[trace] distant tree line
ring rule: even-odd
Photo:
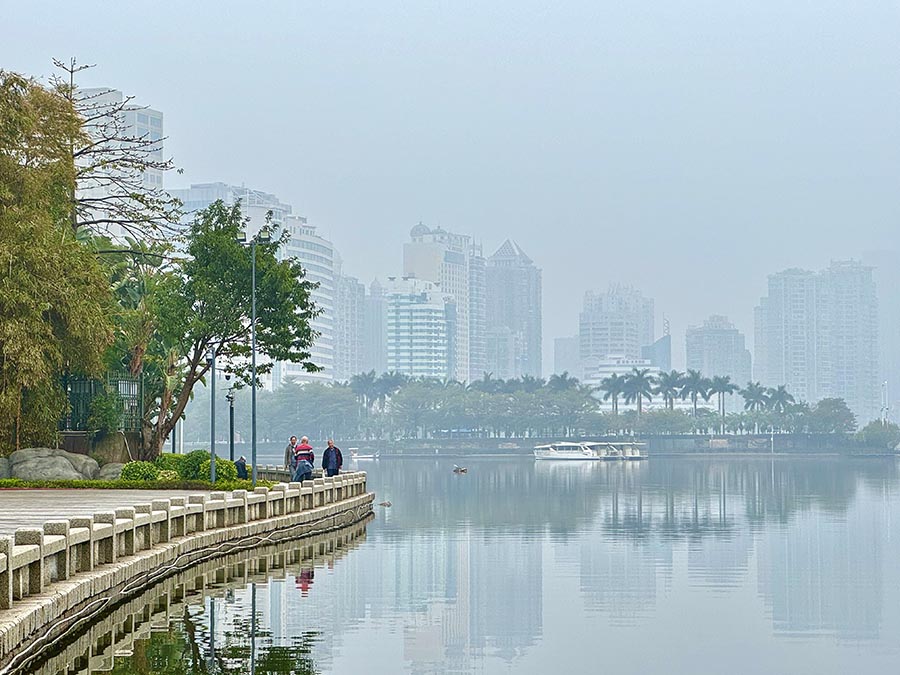
[[[374,371],[356,375],[347,383],[291,383],[273,391],[260,392],[258,403],[258,429],[263,430],[260,439],[279,440],[302,434],[315,438],[359,439],[583,437],[617,434],[661,435],[668,434],[726,434],[779,433],[849,434],[857,429],[856,417],[841,398],[825,398],[813,405],[795,401],[784,386],[769,388],[752,382],[740,389],[726,377],[706,378],[696,371],[663,373],[657,378],[638,368],[627,375],[607,378],[598,390],[587,386],[565,373],[545,379],[528,376],[503,381],[489,374],[467,385],[451,379],[412,379],[394,371],[377,375]],[[188,439],[207,440],[209,400],[201,389],[188,415]],[[249,400],[244,392],[239,392],[236,401],[236,429],[245,440],[249,426]],[[726,413],[725,397],[737,394],[744,398],[742,413]],[[218,427],[224,441],[228,429],[225,406],[220,405]],[[691,401],[689,411],[674,407],[677,400]],[[718,411],[700,405],[716,397]],[[611,402],[611,412],[602,411],[600,398]],[[635,409],[619,410],[619,401],[636,405]],[[664,404],[659,409],[645,406],[655,401]]]

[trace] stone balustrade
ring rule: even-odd
[[[197,547],[266,533],[361,507],[371,511],[372,496],[366,492],[366,472],[349,472],[330,478],[320,478],[302,483],[279,483],[271,488],[259,487],[252,491],[242,490],[175,496],[93,514],[89,517],[62,517],[42,523],[43,528],[18,529],[13,536],[0,537],[0,656],[21,643],[42,626],[96,594],[125,582],[133,572],[146,572]]]

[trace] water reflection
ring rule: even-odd
[[[819,458],[815,460],[655,459],[645,463],[563,465],[513,460],[470,461],[468,475],[453,475],[451,462],[426,460],[382,461],[369,469],[369,487],[394,507],[381,510],[366,532],[332,554],[301,556],[291,564],[256,570],[237,584],[208,573],[202,603],[169,612],[143,647],[116,663],[116,672],[278,672],[545,673],[556,668],[586,673],[586,663],[621,672],[721,672],[721,663],[731,663],[733,672],[886,672],[900,664],[900,573],[892,563],[900,557],[898,473],[895,461]]]

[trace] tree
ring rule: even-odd
[[[638,417],[642,412],[642,403],[644,398],[651,402],[653,390],[654,379],[649,373],[649,369],[643,369],[633,368],[632,372],[625,376],[624,391],[626,403],[636,402]]]
[[[769,388],[766,393],[768,403],[770,410],[781,414],[785,414],[795,402],[794,398],[787,390],[785,385],[780,385],[776,388]]]
[[[657,382],[656,393],[662,395],[664,399],[664,404],[667,409],[674,410],[674,400],[679,395],[683,382],[684,374],[676,370],[668,372],[662,372],[657,377]]]
[[[768,408],[768,401],[767,390],[758,382],[748,382],[747,386],[738,392],[745,399],[744,410],[751,412],[761,412]]]
[[[692,405],[692,416],[697,417],[698,398],[701,397],[708,401],[709,393],[709,382],[698,370],[688,369],[682,381],[681,392],[681,398],[690,398]]]
[[[857,427],[856,417],[842,398],[826,398],[821,400],[812,408],[801,413],[801,424],[808,433],[849,433],[855,431]]]
[[[858,440],[867,446],[888,450],[895,450],[900,440],[900,428],[897,424],[880,420],[873,420],[860,430],[857,436]]]
[[[84,228],[102,236],[118,229],[136,239],[164,239],[174,232],[182,216],[180,203],[163,189],[161,184],[154,184],[144,180],[146,173],[166,172],[174,169],[172,161],[162,156],[163,136],[152,129],[138,136],[125,119],[138,110],[129,96],[120,101],[112,101],[108,95],[112,90],[88,93],[79,89],[75,81],[78,74],[94,66],[78,64],[73,57],[67,62],[54,59],[54,65],[63,73],[51,82],[56,92],[76,110],[82,121],[77,133],[72,133],[69,138],[69,153],[75,168],[74,184],[70,189],[70,221],[73,231]]]
[[[103,354],[113,338],[108,317],[111,301],[105,277],[94,255],[78,241],[69,226],[70,206],[69,196],[74,185],[74,173],[68,140],[80,136],[80,121],[67,99],[17,75],[0,70],[0,448],[7,450],[27,444],[52,442],[66,402],[59,378],[63,372],[95,374],[102,370]]]
[[[577,388],[579,384],[579,380],[577,378],[570,376],[567,371],[560,374],[552,374],[545,385],[551,390],[562,391]]]
[[[194,386],[206,377],[210,368],[206,355],[211,352],[225,371],[234,376],[239,385],[249,384],[251,267],[250,252],[236,239],[243,225],[240,204],[229,207],[218,201],[197,215],[187,236],[186,257],[174,261],[159,281],[149,302],[158,322],[148,359],[161,375],[152,388],[152,404],[145,409],[143,458],[156,456],[189,400]],[[309,349],[315,337],[309,321],[318,313],[309,295],[313,287],[299,263],[292,259],[278,261],[277,254],[287,237],[286,232],[281,239],[256,245],[257,311],[257,350],[263,358],[257,373],[268,373],[274,361],[301,363],[308,372],[319,368],[310,361]]]
[[[714,376],[710,381],[708,393],[717,395],[718,411],[722,418],[721,427],[721,433],[725,432],[726,413],[725,408],[725,396],[734,394],[739,388],[736,384],[732,383],[729,376]]]
[[[351,376],[350,385],[352,390],[359,400],[365,411],[367,417],[369,416],[372,406],[378,396],[377,377],[374,369],[370,371]]]
[[[614,374],[603,379],[600,384],[600,390],[604,391],[603,400],[612,400],[612,409],[613,415],[618,415],[618,400],[625,390],[625,377]]]

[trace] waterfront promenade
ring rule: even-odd
[[[117,490],[10,490],[0,492],[0,673],[23,672],[21,660],[30,659],[52,645],[54,640],[75,626],[94,619],[122,601],[135,596],[161,580],[195,564],[234,552],[332,531],[358,522],[371,515],[374,496],[366,491],[366,472],[351,472],[332,478],[320,478],[304,483],[280,483],[275,486],[229,492]]]

